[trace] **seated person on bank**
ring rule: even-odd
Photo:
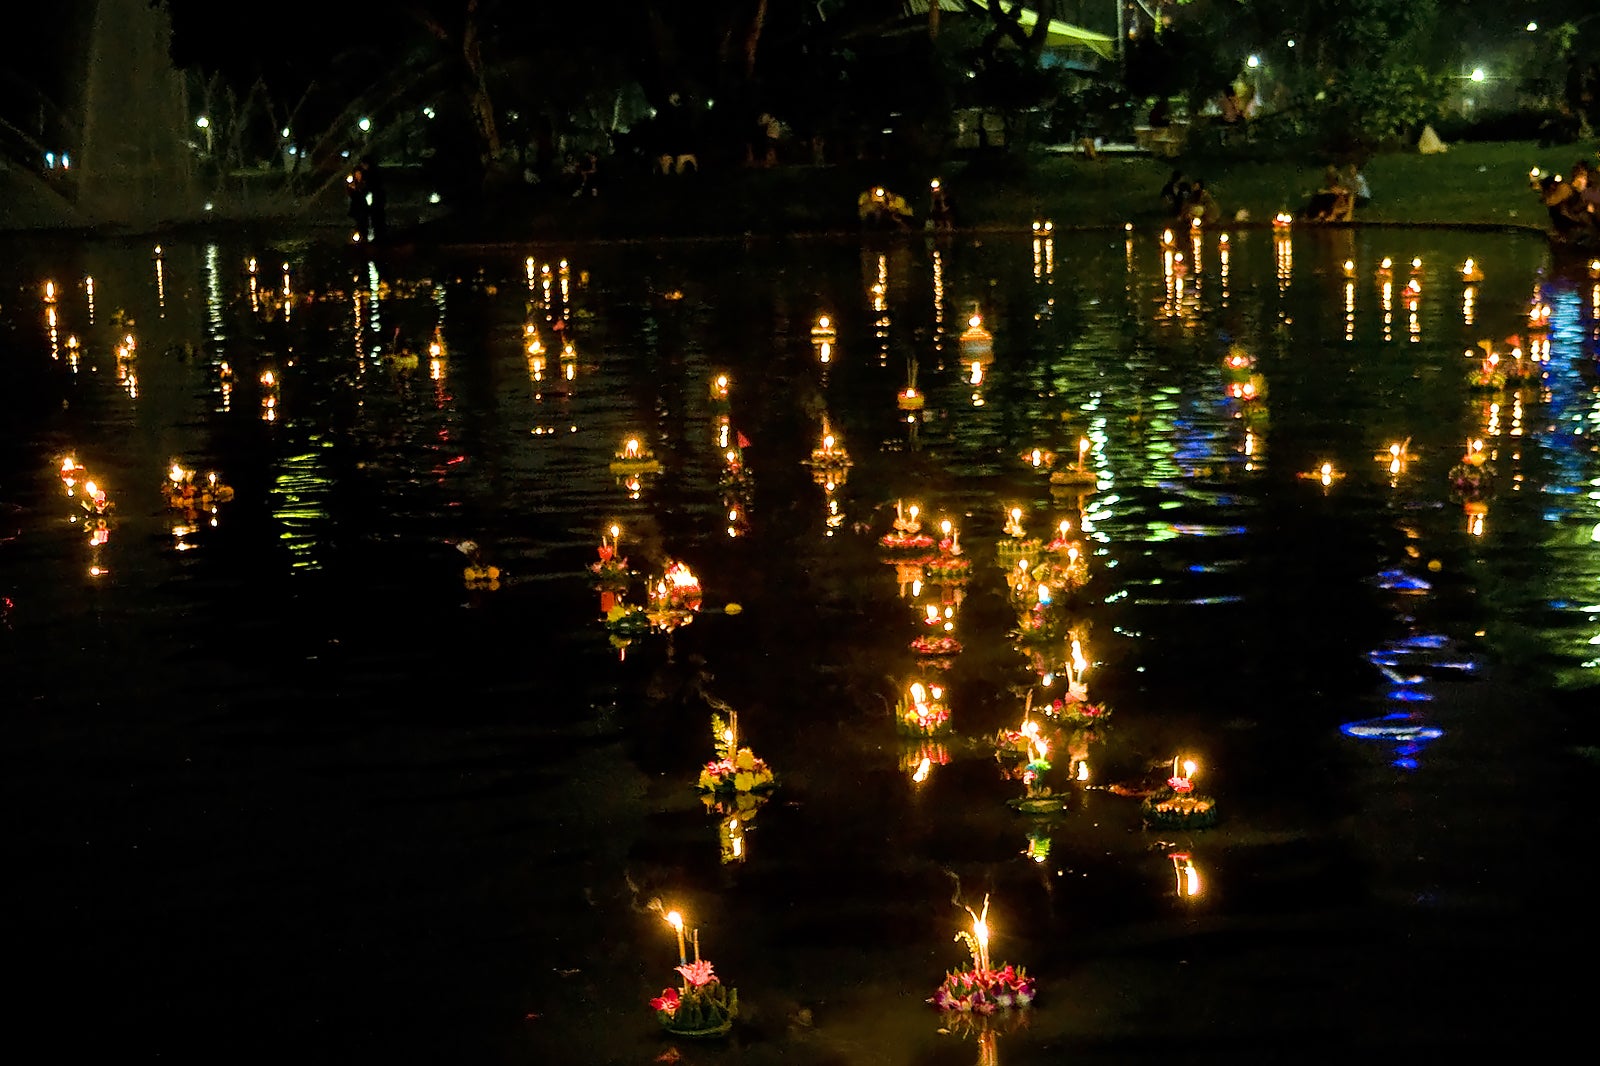
[[[1159,194],[1170,216],[1174,218],[1184,217],[1186,205],[1191,192],[1191,184],[1180,170],[1173,170]]]
[[[1191,184],[1183,209],[1184,216],[1203,225],[1211,225],[1221,220],[1220,207],[1202,180],[1197,180]]]
[[[1578,161],[1570,179],[1563,181],[1560,175],[1545,176],[1537,183],[1541,199],[1547,208],[1553,233],[1558,238],[1588,243],[1600,236],[1600,218],[1597,214],[1593,199],[1587,195],[1592,177],[1586,162]]]
[[[858,215],[863,225],[870,228],[885,228],[904,229],[913,216],[913,212],[904,198],[889,191],[884,186],[877,186],[863,192],[858,198]]]
[[[1300,213],[1301,218],[1309,221],[1328,222],[1348,222],[1353,215],[1355,196],[1335,167],[1329,166],[1325,171],[1322,185],[1312,196]]]

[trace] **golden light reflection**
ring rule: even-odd
[[[1176,886],[1176,893],[1178,898],[1186,900],[1197,898],[1203,894],[1203,883],[1198,869],[1189,853],[1185,852],[1173,852],[1168,855],[1173,864]]]

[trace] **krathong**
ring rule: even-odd
[[[981,314],[975,309],[968,321],[968,328],[958,336],[959,350],[963,362],[984,364],[993,361],[993,336],[984,326]]]
[[[700,611],[702,603],[702,592],[699,581],[690,568],[682,562],[668,561],[663,575],[650,589],[651,608],[661,615],[690,614]]]
[[[1484,499],[1492,492],[1494,475],[1493,468],[1487,461],[1482,440],[1474,439],[1468,441],[1464,455],[1450,470],[1448,476],[1451,494],[1459,500],[1476,501]]]
[[[1087,438],[1079,438],[1077,460],[1075,465],[1053,471],[1050,476],[1050,484],[1056,486],[1076,486],[1093,487],[1097,485],[1098,478],[1096,472],[1085,465],[1091,444]]]
[[[944,690],[940,684],[917,682],[911,683],[896,707],[897,727],[902,734],[915,737],[930,737],[946,733],[950,727],[950,711],[944,700]]]
[[[726,718],[714,713],[711,722],[716,758],[703,766],[696,785],[701,792],[721,794],[766,792],[775,787],[775,776],[764,760],[754,755],[750,748],[739,746],[737,711],[720,701],[714,701],[726,714]]]
[[[233,488],[220,481],[218,473],[210,472],[197,480],[196,471],[185,469],[176,458],[170,466],[163,488],[163,494],[170,509],[182,512],[192,519],[202,512],[215,513],[220,504],[230,502],[234,496]]]
[[[1036,982],[1021,968],[1007,964],[997,968],[991,965],[989,950],[990,931],[987,924],[988,899],[986,895],[981,913],[965,908],[972,919],[972,931],[961,930],[954,939],[965,942],[971,954],[971,964],[967,968],[947,972],[944,980],[929,1001],[940,1011],[987,1015],[1000,1011],[1025,1008],[1036,998]]]
[[[844,483],[852,463],[850,456],[831,428],[825,417],[819,446],[812,451],[807,465],[812,469],[816,483],[830,489]]]
[[[626,438],[610,465],[610,472],[617,474],[631,476],[642,474],[659,472],[660,464],[637,437]]]
[[[1197,764],[1192,760],[1179,756],[1174,759],[1172,773],[1163,787],[1145,798],[1141,807],[1141,817],[1147,826],[1165,829],[1194,829],[1211,827],[1216,823],[1218,814],[1215,801],[1210,797],[1196,792],[1194,786]]]
[[[927,551],[936,545],[933,537],[921,533],[920,511],[917,504],[904,505],[902,501],[896,501],[896,517],[892,531],[879,539],[880,546],[890,551],[897,552]]]
[[[486,562],[479,544],[471,540],[464,540],[456,544],[457,550],[467,557],[467,564],[463,571],[463,579],[466,589],[478,591],[489,591],[498,590],[500,586],[501,569]]]
[[[1045,783],[1044,777],[1053,767],[1049,759],[1050,745],[1043,735],[1038,722],[1029,717],[1026,709],[1024,719],[1016,732],[1003,731],[997,739],[1001,754],[1021,752],[1025,760],[1019,775],[1024,785],[1024,795],[1007,801],[1009,806],[1029,814],[1051,814],[1063,810],[1064,799]]]
[[[664,911],[658,899],[650,905],[676,932],[680,964],[674,968],[682,980],[678,988],[668,987],[648,1002],[663,1029],[672,1035],[693,1038],[711,1038],[727,1035],[738,1012],[737,990],[725,987],[715,973],[712,963],[700,956],[698,930],[692,931],[693,962],[687,957],[683,916],[677,911]]]
[[[590,569],[596,576],[596,586],[600,591],[620,592],[626,590],[630,582],[631,574],[626,557],[620,556],[620,527],[614,523],[609,529],[609,538],[604,533],[597,549],[599,560],[590,565]]]

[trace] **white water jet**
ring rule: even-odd
[[[166,10],[145,0],[98,0],[90,29],[82,143],[79,163],[77,209],[92,223],[145,228],[194,216],[197,209],[186,86],[170,57],[171,25]]]

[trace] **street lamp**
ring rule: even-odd
[[[213,136],[210,122],[207,116],[202,115],[197,118],[195,123],[197,127],[205,133],[207,155],[211,154],[213,149]]]
[[[1247,59],[1247,66],[1253,69],[1260,66],[1260,60],[1259,56],[1255,54],[1250,54]]]
[[[364,133],[370,132],[371,126],[372,124],[370,118],[366,117],[359,118],[358,125],[359,129]]]
[[[1480,67],[1475,67],[1470,74],[1470,80],[1476,83],[1481,83],[1485,81],[1486,77],[1485,71]]]

